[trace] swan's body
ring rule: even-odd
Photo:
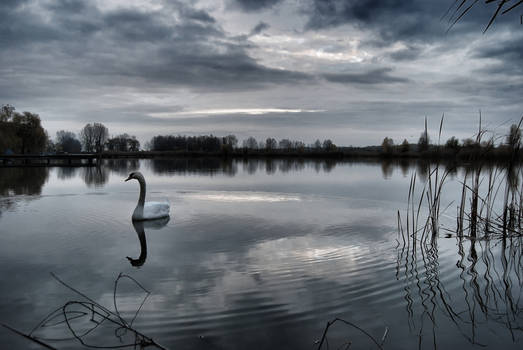
[[[134,179],[138,180],[140,187],[140,193],[138,202],[132,216],[132,220],[145,220],[156,219],[170,216],[169,215],[170,209],[170,204],[167,202],[145,202],[146,189],[146,185],[145,180],[143,176],[140,172],[132,172],[129,176],[125,181],[129,180]]]

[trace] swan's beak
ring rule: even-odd
[[[132,179],[132,178],[130,175],[128,178],[124,180],[126,182]]]

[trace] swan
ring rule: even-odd
[[[145,202],[146,188],[146,184],[145,180],[143,176],[140,172],[132,172],[129,176],[125,181],[128,181],[132,179],[136,179],[139,183],[140,187],[140,193],[138,202],[136,207],[132,215],[132,220],[148,220],[161,218],[169,216],[170,209],[170,205],[167,201],[163,202]]]

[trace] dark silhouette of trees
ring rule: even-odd
[[[99,153],[103,151],[106,143],[109,137],[109,132],[107,127],[100,123],[95,123],[91,124],[86,124],[80,133],[80,137],[84,150],[88,152],[95,152]]]
[[[409,151],[410,150],[410,146],[409,142],[405,139],[404,139],[400,146],[400,152],[405,153]]]
[[[56,145],[47,135],[47,141],[46,143],[45,152],[50,153],[55,153],[56,151]]]
[[[45,131],[41,125],[41,121],[39,116],[30,112],[16,113],[10,105],[8,108],[11,112],[2,111],[2,120],[0,128],[5,131],[0,134],[7,134],[6,137],[4,148],[9,148],[17,151],[22,154],[31,153],[38,153],[44,151],[48,138]],[[2,139],[5,135],[0,135]]]
[[[159,135],[154,137],[146,144],[146,148],[152,151],[206,152],[211,152],[227,154],[232,152],[236,149],[238,142],[236,135],[228,135],[224,137],[218,137],[211,135],[196,136],[168,135]],[[321,150],[329,152],[337,149],[332,140],[325,140],[323,143],[318,140],[313,146],[308,146],[303,142],[298,140],[282,139],[278,142],[275,138],[269,137],[264,141],[258,141],[253,137],[249,137],[241,142],[241,152],[256,151],[253,153],[262,153],[266,152],[275,153],[287,153],[312,151],[313,147],[315,151]],[[114,138],[108,141],[108,149],[114,149],[116,141]]]
[[[424,130],[420,136],[419,140],[418,141],[418,151],[423,152],[428,150],[429,146],[429,142],[430,142],[428,134],[426,129]]]
[[[237,143],[236,137],[230,137],[234,135],[230,135],[224,138],[220,138],[212,135],[196,136],[167,135],[163,136],[159,135],[152,138],[150,142],[150,148],[154,151],[178,151],[201,152],[218,152],[222,150],[223,139],[226,139],[228,147],[233,147],[233,145]]]
[[[41,126],[40,118],[37,114],[33,114],[29,112],[25,112],[22,114],[16,112],[14,107],[10,105],[3,105],[0,109],[0,152],[33,153],[40,152],[44,150],[47,137],[45,131]]]
[[[86,124],[80,133],[80,138],[83,148],[86,152],[93,152],[94,150],[94,132],[93,128],[91,124]]]
[[[392,154],[394,146],[394,144],[393,139],[386,137],[383,139],[382,146],[382,151],[387,154]]]
[[[81,152],[82,146],[80,142],[76,137],[75,133],[69,131],[61,130],[56,133],[56,150],[60,152],[60,151],[70,153],[77,153]]]
[[[116,136],[107,140],[106,146],[108,151],[127,152],[138,152],[140,148],[140,143],[135,136],[131,136],[126,133]]]
[[[15,113],[15,107],[11,106],[13,105],[5,104],[7,105],[2,105],[2,107],[0,109],[0,122],[7,122],[12,121],[12,119]]]
[[[468,139],[464,139],[462,143],[464,149],[465,148],[470,149],[475,147],[478,146],[479,146],[474,139],[470,138],[466,138]]]
[[[460,147],[459,142],[459,141],[456,137],[452,136],[452,137],[448,139],[445,145],[445,148],[454,151],[458,151]]]
[[[329,139],[327,139],[323,141],[323,149],[328,152],[330,151],[334,151],[336,149],[336,145]]]
[[[238,142],[238,140],[235,135],[228,135],[222,138],[222,145],[223,149],[229,152],[233,150],[237,146]]]
[[[247,139],[243,141],[243,148],[252,149],[258,149],[258,144],[257,140],[253,137],[248,137]]]
[[[292,147],[292,142],[288,139],[281,139],[278,144],[280,149],[285,150],[290,150]]]
[[[266,139],[265,144],[265,149],[269,151],[275,150],[277,147],[278,143],[277,143],[276,139],[270,137]]]

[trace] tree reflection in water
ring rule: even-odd
[[[104,166],[97,166],[93,167],[82,167],[83,174],[83,178],[85,183],[88,187],[93,187],[97,188],[102,187],[109,181],[109,174],[110,172],[108,168]]]
[[[31,196],[39,196],[49,176],[49,169],[45,167],[7,167],[5,168],[0,168],[0,198],[0,217],[3,211],[11,209],[15,205],[14,196],[27,196],[23,199],[29,200],[32,199]]]

